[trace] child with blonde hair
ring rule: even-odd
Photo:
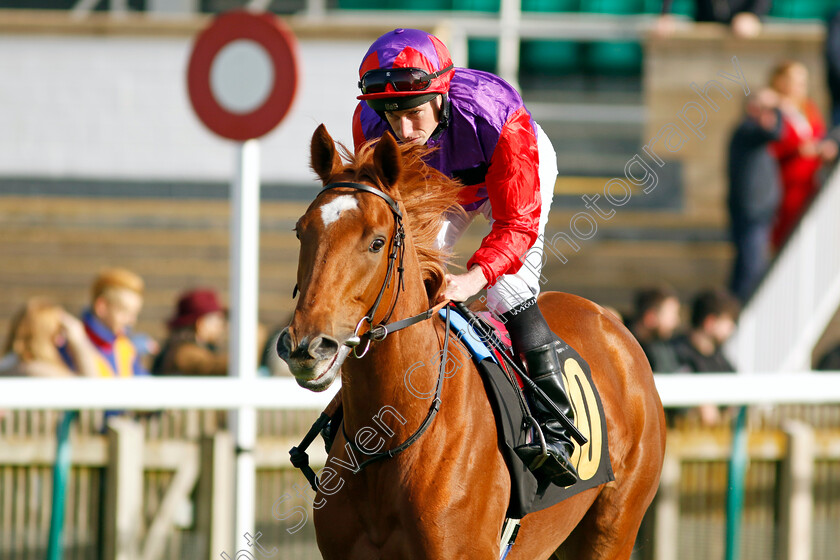
[[[121,268],[104,269],[96,278],[92,286],[92,300],[90,309],[85,311],[82,318],[88,337],[98,351],[98,374],[103,377],[128,377],[148,374],[140,359],[140,355],[130,337],[130,330],[135,324],[143,303],[144,282],[141,277],[129,270]]]
[[[87,337],[83,324],[60,306],[45,298],[37,297],[29,300],[13,319],[0,363],[0,375],[13,376],[58,377],[67,377],[75,375],[97,376],[96,352]]]

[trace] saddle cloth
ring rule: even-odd
[[[513,449],[530,441],[530,431],[524,428],[524,417],[516,391],[502,369],[500,357],[485,344],[466,319],[450,306],[450,327],[469,351],[482,377],[495,417],[500,446],[511,477],[511,493],[507,517],[521,519],[527,514],[545,509],[583,491],[614,480],[614,476],[609,457],[606,424],[600,396],[592,380],[589,366],[575,350],[562,341],[557,347],[566,388],[575,414],[575,426],[589,441],[582,446],[576,444],[571,458],[580,476],[579,481],[569,487],[563,488],[535,477]],[[507,334],[500,323],[493,321],[493,325],[502,340],[506,342]]]

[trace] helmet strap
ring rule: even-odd
[[[429,140],[435,140],[440,137],[444,130],[449,126],[451,114],[451,104],[447,93],[441,93],[441,105],[438,116],[438,125],[431,135]],[[375,110],[376,113],[382,121],[388,122],[384,111]]]
[[[438,138],[449,125],[451,113],[451,104],[447,93],[443,93],[441,96],[441,105],[438,117],[438,125],[430,137],[430,139],[435,140]]]

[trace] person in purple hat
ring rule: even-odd
[[[360,101],[352,120],[355,147],[390,132],[401,142],[436,147],[427,160],[434,168],[464,183],[459,200],[467,216],[445,216],[438,240],[440,248],[451,248],[477,215],[482,214],[491,223],[491,230],[468,262],[466,274],[447,274],[444,299],[462,302],[487,287],[487,305],[507,326],[516,352],[522,357],[530,376],[573,421],[573,411],[565,390],[558,355],[561,342],[551,331],[534,300],[539,292],[544,232],[557,175],[556,154],[547,136],[532,118],[516,89],[499,77],[483,71],[454,67],[448,49],[437,37],[417,29],[397,29],[377,38],[365,55],[359,70]],[[535,469],[563,487],[576,481],[577,474],[569,458],[573,447],[568,433],[540,403],[536,402],[551,459]],[[526,464],[532,465],[541,454],[538,444],[518,450]],[[527,254],[529,266],[522,267]]]
[[[226,375],[228,368],[228,354],[221,348],[226,337],[227,327],[227,309],[219,302],[216,292],[211,289],[195,289],[181,295],[178,300],[175,313],[168,323],[170,334],[152,368],[152,372],[157,375]]]

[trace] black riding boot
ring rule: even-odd
[[[560,361],[556,350],[558,343],[556,335],[551,331],[533,299],[502,315],[515,350],[524,360],[528,375],[536,384],[558,407],[569,420],[574,421],[574,413],[563,383]],[[544,458],[539,440],[516,448],[516,452],[535,474],[547,477],[553,483],[565,487],[577,482],[578,474],[570,459],[574,447],[567,430],[554,415],[539,399],[533,398],[534,406],[545,441],[548,456]]]
[[[541,447],[538,442],[517,448],[517,452],[526,464],[537,466],[533,470],[549,477],[552,482],[560,486],[569,486],[578,480],[578,474],[570,459],[573,449],[573,444],[567,429],[554,417],[554,413],[538,399],[534,399],[534,408],[541,421],[540,427],[545,439],[549,457],[541,464]],[[523,357],[530,377],[536,384],[558,407],[569,420],[574,422],[574,413],[564,387],[560,365],[556,350],[557,342],[553,342],[525,352]]]

